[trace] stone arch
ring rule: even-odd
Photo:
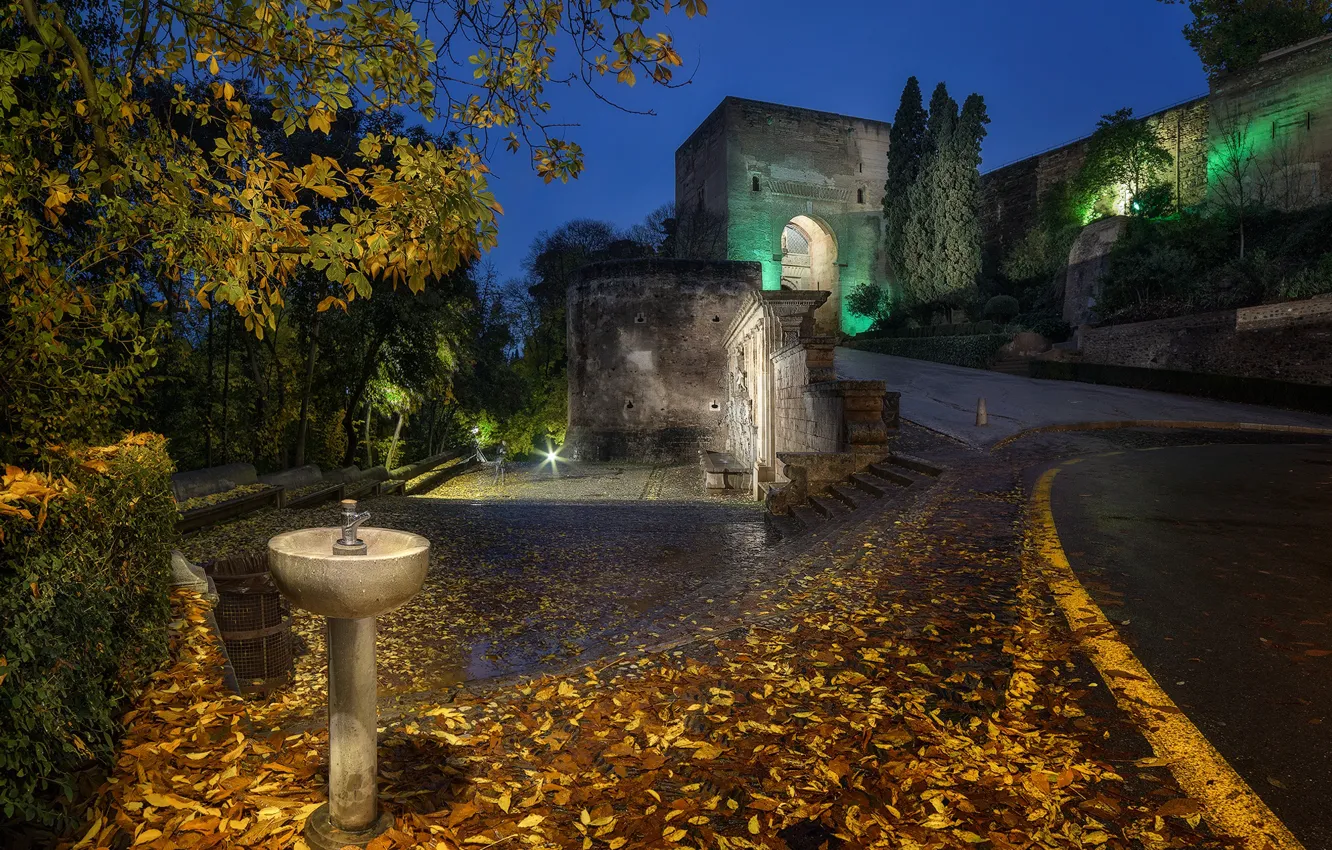
[[[829,291],[832,295],[815,313],[816,330],[821,334],[835,334],[838,329],[838,314],[840,302],[840,268],[838,264],[838,244],[833,230],[824,222],[808,214],[795,215],[784,225],[780,236],[782,261],[781,289]]]

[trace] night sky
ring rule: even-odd
[[[1189,16],[1185,8],[1149,0],[953,0],[792,2],[785,0],[711,0],[707,17],[688,20],[677,8],[664,20],[685,63],[677,79],[693,78],[689,85],[669,91],[640,82],[635,88],[604,86],[626,108],[655,110],[656,116],[629,115],[599,102],[578,88],[550,92],[558,120],[578,123],[565,133],[584,147],[587,169],[576,182],[543,184],[523,156],[500,152],[493,158],[493,187],[503,207],[499,245],[490,255],[503,279],[520,275],[522,260],[534,236],[574,218],[596,218],[629,227],[674,194],[674,151],[725,96],[731,95],[891,122],[907,76],[919,77],[926,97],[941,78],[958,101],[974,90],[984,95],[992,121],[984,148],[984,171],[1090,133],[1099,115],[1130,105],[1140,116],[1207,92],[1206,79],[1197,58],[1180,33]]]

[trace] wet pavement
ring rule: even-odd
[[[1325,445],[1210,445],[1124,452],[1064,466],[1053,483],[1053,514],[1069,563],[1153,677],[1237,771],[1308,848],[1332,846],[1332,811],[1323,803],[1332,770],[1332,521],[1332,447]]]
[[[420,533],[432,541],[431,566],[422,592],[401,608],[380,618],[377,646],[382,694],[389,696],[446,689],[461,682],[562,669],[576,663],[698,632],[726,619],[747,597],[770,584],[783,567],[757,503],[713,499],[701,494],[699,468],[586,465],[548,481],[520,466],[503,488],[492,485],[493,474],[479,469],[436,489],[459,497],[380,497],[367,503],[374,525]],[[268,538],[282,530],[333,524],[332,508],[325,506],[303,510],[266,512],[186,539],[184,552],[195,561],[263,547]],[[306,649],[301,666],[322,669],[324,664],[322,619],[296,611],[295,628]],[[693,482],[695,498],[684,501],[685,481]]]

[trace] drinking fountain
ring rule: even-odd
[[[394,530],[361,526],[370,513],[358,513],[355,500],[342,501],[342,527],[310,528],[279,534],[268,541],[269,567],[279,591],[295,606],[327,618],[329,747],[329,801],[309,816],[302,836],[313,850],[340,850],[347,845],[364,846],[391,826],[393,818],[377,809],[377,685],[375,659],[376,617],[402,605],[420,590],[428,568],[429,541],[420,535]]]

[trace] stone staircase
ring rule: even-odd
[[[908,455],[893,453],[888,457],[830,487],[826,493],[809,496],[804,503],[793,506],[788,515],[765,514],[768,522],[784,540],[833,527],[844,519],[907,489],[926,487],[943,472],[943,468],[929,461]]]
[[[1027,377],[1031,376],[1030,358],[1021,356],[1001,357],[991,365],[990,370],[1006,374]]]

